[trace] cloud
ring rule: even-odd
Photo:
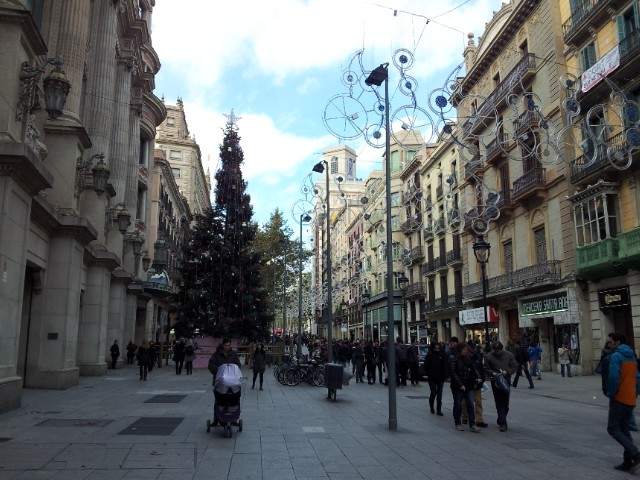
[[[241,118],[238,122],[244,156],[243,175],[248,180],[258,180],[270,185],[278,184],[280,178],[294,175],[298,166],[315,152],[331,142],[331,138],[327,135],[315,138],[302,136],[286,132],[280,129],[269,115],[261,113],[244,114],[236,112]],[[205,169],[210,167],[212,174],[218,169],[219,147],[223,137],[222,130],[227,120],[223,114],[209,108],[201,101],[185,101],[184,108],[190,132],[195,135],[203,153],[203,158],[207,159]]]
[[[296,89],[297,93],[301,95],[305,95],[309,93],[309,91],[319,85],[319,80],[315,77],[307,77]]]
[[[153,41],[163,63],[178,72],[184,72],[185,83],[194,88],[215,86],[224,70],[241,65],[249,78],[256,72],[269,75],[277,82],[290,75],[328,66],[344,64],[350,53],[364,46],[373,65],[390,58],[395,49],[402,47],[413,49],[417,42],[415,75],[426,75],[452,63],[452,59],[462,60],[466,32],[473,31],[477,33],[490,18],[491,7],[499,6],[499,0],[477,0],[426,25],[423,19],[402,12],[410,11],[429,16],[451,9],[449,0],[396,0],[393,6],[399,13],[394,17],[392,9],[382,8],[366,0],[274,0],[270,1],[238,0],[231,2],[204,0],[160,1],[154,10],[153,27]]]

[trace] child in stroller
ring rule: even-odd
[[[207,433],[214,426],[221,425],[224,429],[224,437],[232,437],[232,426],[238,426],[238,431],[242,431],[242,421],[240,417],[241,377],[240,363],[236,353],[231,350],[231,345],[228,339],[224,339],[210,359],[208,367],[214,378],[214,421],[207,420]]]

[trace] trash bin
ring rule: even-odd
[[[328,389],[328,398],[336,402],[336,397],[337,389],[341,389],[343,384],[343,374],[344,370],[342,365],[334,363],[326,363],[325,366],[325,384]]]

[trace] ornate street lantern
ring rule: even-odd
[[[151,258],[149,257],[147,252],[146,251],[144,255],[142,258],[142,266],[144,271],[146,271],[148,270],[151,263]]]
[[[123,234],[126,232],[131,223],[131,216],[126,208],[122,204],[118,209],[116,216],[116,219],[118,226],[119,231]]]
[[[96,157],[100,159],[97,164],[92,168],[93,182],[93,187],[96,193],[100,195],[105,192],[107,184],[110,174],[110,170],[106,165],[104,161],[104,156],[105,155],[101,154]]]
[[[51,119],[57,119],[63,112],[67,97],[71,87],[70,83],[61,67],[62,61],[56,61],[52,70],[43,81],[45,104],[46,109]]]

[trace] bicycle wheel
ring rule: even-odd
[[[294,386],[298,385],[301,381],[301,375],[299,370],[295,369],[289,369],[285,375],[285,381],[286,385],[290,386]]]
[[[287,370],[281,369],[280,369],[278,373],[277,378],[278,382],[282,385],[286,385],[285,381],[286,371]]]
[[[313,385],[317,387],[321,387],[325,385],[324,370],[323,368],[318,368],[314,371],[313,376]]]

